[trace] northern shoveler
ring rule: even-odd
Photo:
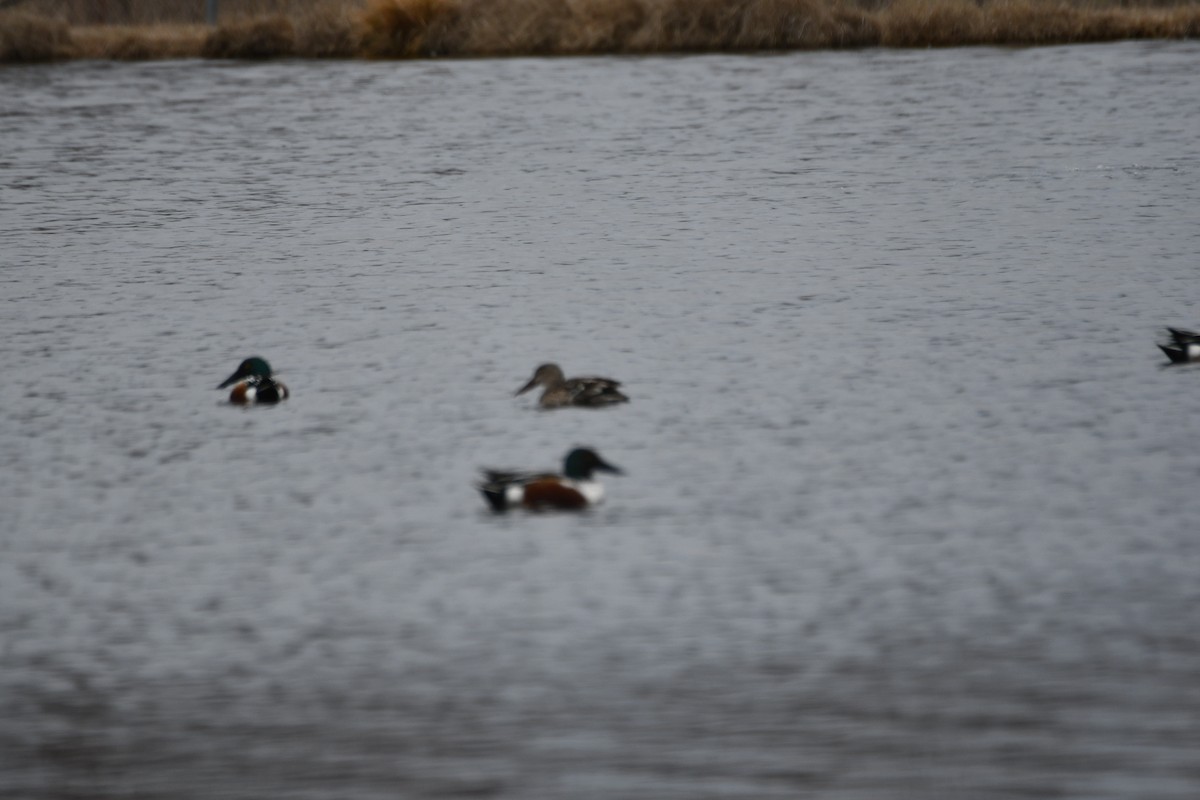
[[[539,385],[545,388],[538,402],[542,408],[555,408],[567,406],[599,407],[628,402],[629,398],[618,390],[620,383],[614,380],[598,377],[582,377],[566,379],[560,367],[552,363],[539,365],[528,383],[516,392],[517,397]]]
[[[1171,343],[1167,345],[1159,344],[1158,346],[1168,357],[1173,364],[1188,363],[1200,361],[1200,333],[1188,330],[1167,327],[1167,331],[1171,338]]]
[[[233,385],[229,398],[231,403],[240,405],[257,404],[272,404],[280,402],[290,396],[286,386],[272,377],[271,367],[265,359],[256,356],[244,360],[235,372],[219,385],[218,390]]]
[[[519,506],[529,510],[581,510],[600,501],[604,495],[603,486],[593,478],[594,471],[604,471],[619,475],[623,473],[620,469],[604,461],[595,451],[585,448],[575,448],[566,455],[562,474],[483,470],[485,480],[477,486],[494,511],[501,512]]]

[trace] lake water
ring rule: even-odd
[[[1195,414],[1200,368],[1167,368],[1154,343],[1163,325],[1200,327],[1200,107],[1194,94],[1200,42],[1050,48],[394,63],[78,63],[0,68],[0,783],[6,800],[437,798],[703,800],[707,798],[1192,800],[1200,795],[1200,418]],[[479,466],[553,468],[574,444],[590,444],[628,474],[606,479],[608,500],[586,515],[491,515],[473,486]],[[622,380],[633,402],[611,410],[536,411],[536,394],[512,397],[541,361]],[[277,408],[235,409],[214,388],[244,356],[269,358],[293,397]]]

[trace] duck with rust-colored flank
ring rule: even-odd
[[[619,391],[620,382],[611,379],[599,377],[581,377],[566,379],[562,370],[557,364],[545,363],[536,368],[533,377],[516,393],[517,397],[539,385],[545,387],[538,403],[543,408],[557,408],[569,406],[592,407],[603,407],[630,401],[629,398]]]
[[[593,476],[596,471],[604,471],[619,475],[624,474],[620,469],[604,461],[594,450],[587,448],[575,448],[566,455],[562,474],[507,471],[483,469],[484,481],[477,485],[494,512],[500,512],[519,507],[532,511],[555,510],[583,510],[601,501],[604,496],[604,488]]]
[[[231,403],[238,405],[265,404],[274,404],[288,398],[289,392],[286,386],[272,377],[271,367],[265,359],[256,356],[244,360],[233,374],[216,387],[220,389],[233,385],[229,399]]]
[[[1169,357],[1171,364],[1179,364],[1200,362],[1200,334],[1191,330],[1167,327],[1167,331],[1171,339],[1170,344],[1157,346]]]

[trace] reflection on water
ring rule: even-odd
[[[1,308],[0,465],[0,795],[35,798],[753,797],[1190,798],[1199,790],[1200,651],[1195,634],[1199,450],[1189,405],[1200,371],[1160,368],[1156,328],[1200,325],[1195,299],[1198,109],[1185,101],[1197,45],[1122,44],[1030,51],[865,52],[776,56],[375,64],[75,64],[0,71]],[[585,516],[491,516],[471,487],[478,466],[553,467],[575,443],[593,444],[630,474],[610,481],[607,503]],[[542,412],[516,391],[539,362],[622,379],[632,402],[599,412]],[[294,396],[276,409],[235,410],[212,388],[247,355],[267,356]]]

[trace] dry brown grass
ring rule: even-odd
[[[1073,5],[1063,0],[997,0],[981,4],[975,0],[893,0],[879,4],[872,0],[683,0],[372,0],[362,21],[368,54],[375,57],[418,57],[424,55],[495,56],[509,55],[782,50],[865,46],[918,47],[987,44],[1034,44],[1109,40],[1117,38],[1181,38],[1198,35],[1200,5],[1190,2],[1171,8],[1117,6],[1102,0],[1080,0],[1088,5]]]
[[[363,13],[360,21],[362,54],[374,58],[397,58],[463,54],[455,39],[459,29],[460,5],[456,0],[372,0]]]
[[[195,57],[199,53],[210,30],[206,25],[162,25],[146,26],[93,26],[73,29],[73,57],[110,60],[144,60]]]
[[[72,54],[72,39],[66,21],[51,19],[20,11],[0,11],[0,62],[32,62],[45,61],[68,57]]]
[[[832,8],[831,47],[867,47],[880,45],[882,41],[882,28],[877,15],[862,8],[838,5]]]
[[[917,47],[979,44],[983,41],[981,35],[985,13],[973,0],[897,0],[880,12],[882,32],[881,44],[892,47]]]
[[[1063,2],[1037,2],[1033,0],[995,0],[986,6],[975,31],[978,40],[992,44],[1040,45],[1062,43],[1096,42],[1135,38],[1176,39],[1195,37],[1200,31],[1200,5],[1186,5],[1173,8],[1144,7],[1140,8],[1101,8],[1073,6]]]
[[[343,58],[355,56],[361,52],[362,33],[360,25],[361,9],[358,3],[347,3],[334,0],[323,0],[297,15],[295,29],[295,49],[296,55],[312,58]]]
[[[818,0],[673,0],[663,0],[650,6],[647,23],[633,36],[633,49],[650,52],[673,51],[776,49],[817,45],[823,42],[822,32],[829,17],[828,8]]]
[[[563,43],[574,16],[566,0],[505,0],[499,3],[492,0],[465,0],[458,18],[458,27],[461,32],[461,48],[474,55],[501,56],[520,54],[545,55],[564,53]]]
[[[295,51],[295,28],[290,19],[282,15],[260,16],[221,24],[206,37],[201,49],[201,56],[208,58],[251,59],[265,59],[292,56]]]
[[[573,24],[566,26],[562,33],[562,47],[565,52],[584,54],[594,54],[624,52],[628,50],[634,34],[646,24],[648,16],[646,4],[640,0],[574,0],[568,4]]]
[[[205,24],[206,7],[204,0],[0,0],[0,4],[15,3],[21,10],[45,16],[65,19],[72,25],[82,26],[103,25],[134,26],[172,24]],[[363,0],[219,0],[220,18],[223,22],[278,15],[294,18],[322,5],[335,5],[356,10],[363,5]]]
[[[203,3],[168,0],[0,0],[18,9],[0,12],[0,60],[28,61],[75,57],[137,59],[203,56],[216,58],[333,57],[401,58],[721,51],[734,52],[870,46],[917,47],[983,44],[1029,45],[1137,38],[1184,38],[1200,36],[1200,2],[1163,0],[220,0],[221,24],[212,30],[202,25]]]

